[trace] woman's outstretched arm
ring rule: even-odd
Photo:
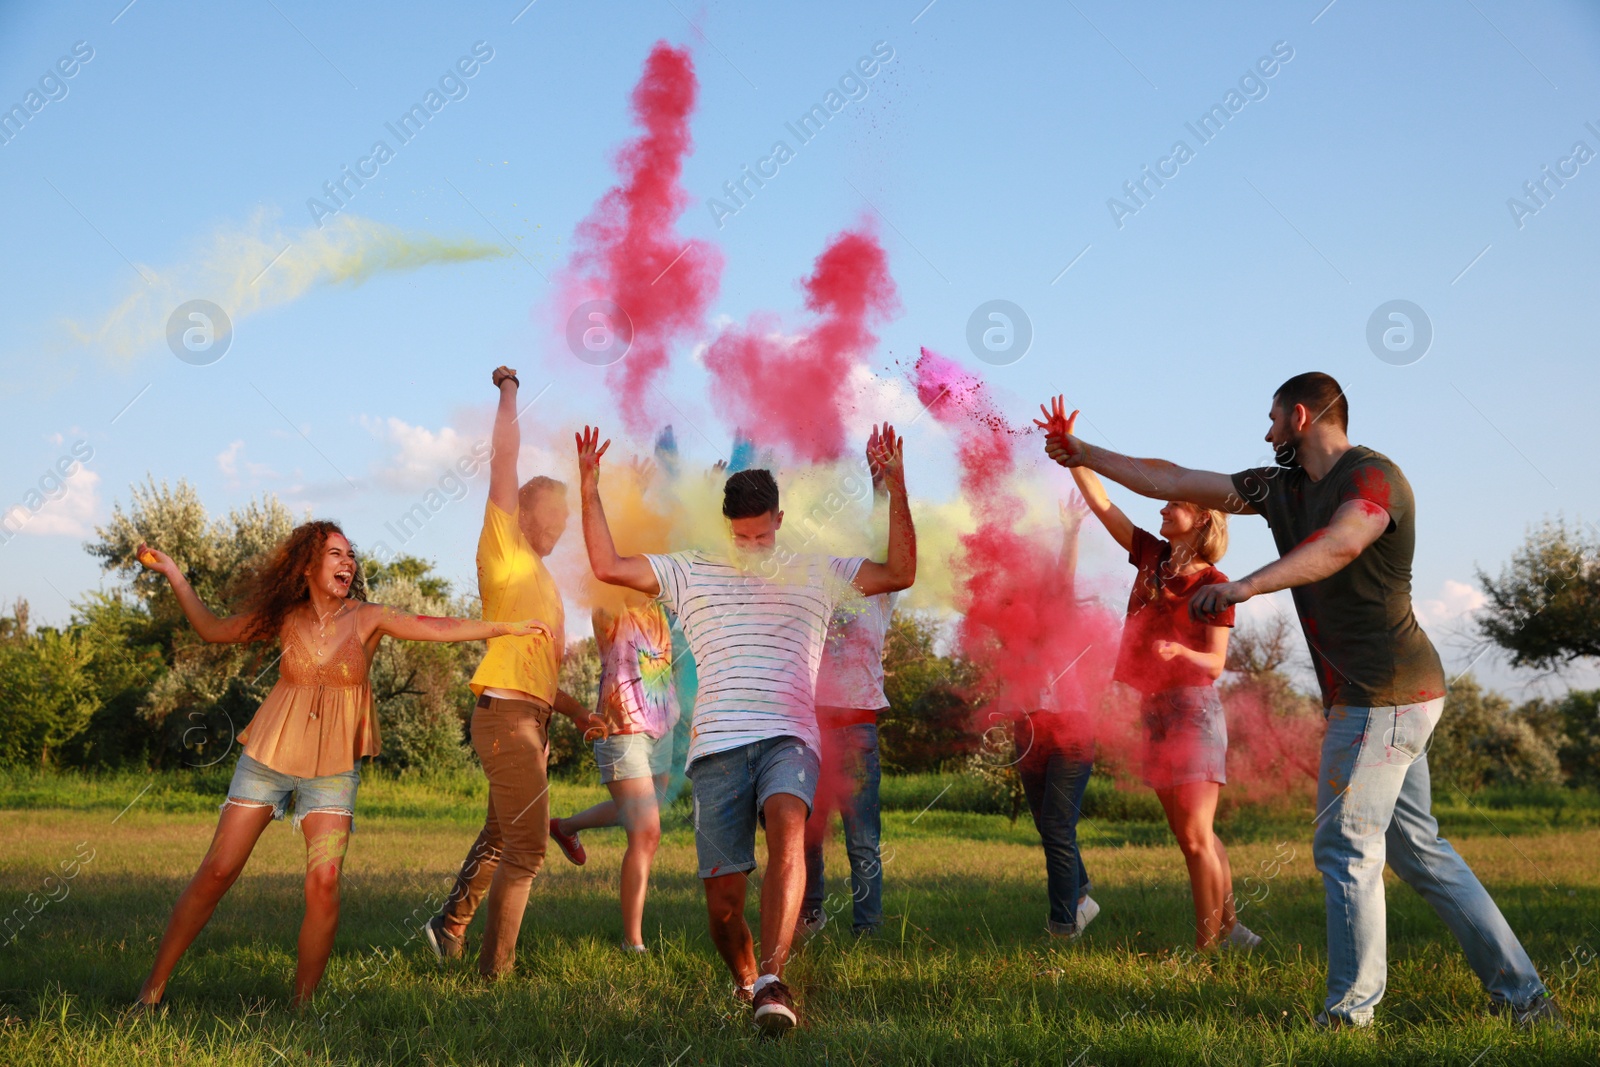
[[[526,636],[536,634],[547,640],[551,639],[551,630],[543,623],[532,619],[513,622],[493,622],[484,620],[426,616],[405,612],[381,604],[364,604],[363,609],[373,615],[372,633],[404,640],[442,642],[461,642],[505,636]]]
[[[183,612],[198,635],[209,643],[241,643],[244,639],[253,617],[247,613],[219,617],[204,604],[170,556],[141,542],[135,553],[141,565],[166,577]]]

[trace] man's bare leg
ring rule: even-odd
[[[744,916],[747,881],[747,874],[737,873],[704,879],[711,938],[738,985],[746,988],[752,985],[758,975],[752,935]]]
[[[781,976],[790,952],[805,890],[804,840],[807,817],[807,804],[801,797],[779,793],[770,796],[764,807],[768,860],[761,891],[761,945],[763,952],[759,973]]]

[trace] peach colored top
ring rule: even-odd
[[[294,621],[286,621],[281,636],[283,649],[279,679],[239,738],[245,745],[245,753],[276,772],[300,778],[321,777],[345,772],[355,767],[363,756],[376,756],[382,746],[368,675],[368,660],[353,619],[328,662],[320,664]]]

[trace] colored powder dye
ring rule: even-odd
[[[705,313],[718,288],[722,264],[721,252],[711,243],[679,237],[674,226],[692,199],[681,184],[683,162],[692,146],[689,123],[699,89],[689,51],[660,42],[652,50],[631,99],[633,117],[643,132],[620,148],[615,157],[620,183],[609,190],[576,229],[574,255],[560,286],[559,310],[563,318],[586,299],[608,299],[616,304],[632,322],[632,343],[625,357],[608,371],[608,380],[629,430],[642,433],[657,423],[655,385],[668,366],[670,346],[703,330]]]
[[[877,341],[876,326],[897,312],[898,300],[886,256],[875,236],[860,229],[838,234],[817,258],[811,275],[801,281],[806,307],[817,320],[799,336],[784,336],[777,315],[762,312],[717,337],[706,352],[704,362],[712,377],[712,396],[726,418],[749,433],[755,442],[805,463],[833,462],[855,447],[847,438],[845,420],[850,394],[847,382],[853,367],[864,363]]]
[[[955,633],[957,651],[976,664],[987,678],[986,693],[976,696],[983,714],[1032,712],[1052,702],[1065,712],[1093,709],[1115,653],[1120,621],[1096,601],[1070,594],[1056,557],[1059,540],[1028,534],[1017,527],[1026,507],[1010,476],[1016,469],[1014,443],[1019,434],[995,408],[982,381],[952,361],[924,348],[911,376],[918,395],[935,419],[956,433],[961,492],[972,506],[977,527],[959,538],[959,548],[951,563],[958,581],[956,607],[961,614]],[[1069,719],[1088,726],[1093,718],[1085,715]]]

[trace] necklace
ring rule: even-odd
[[[325,642],[327,638],[330,624],[339,618],[350,604],[346,599],[339,608],[328,614],[318,613],[318,625],[315,640],[317,659],[321,660],[326,647]]]

